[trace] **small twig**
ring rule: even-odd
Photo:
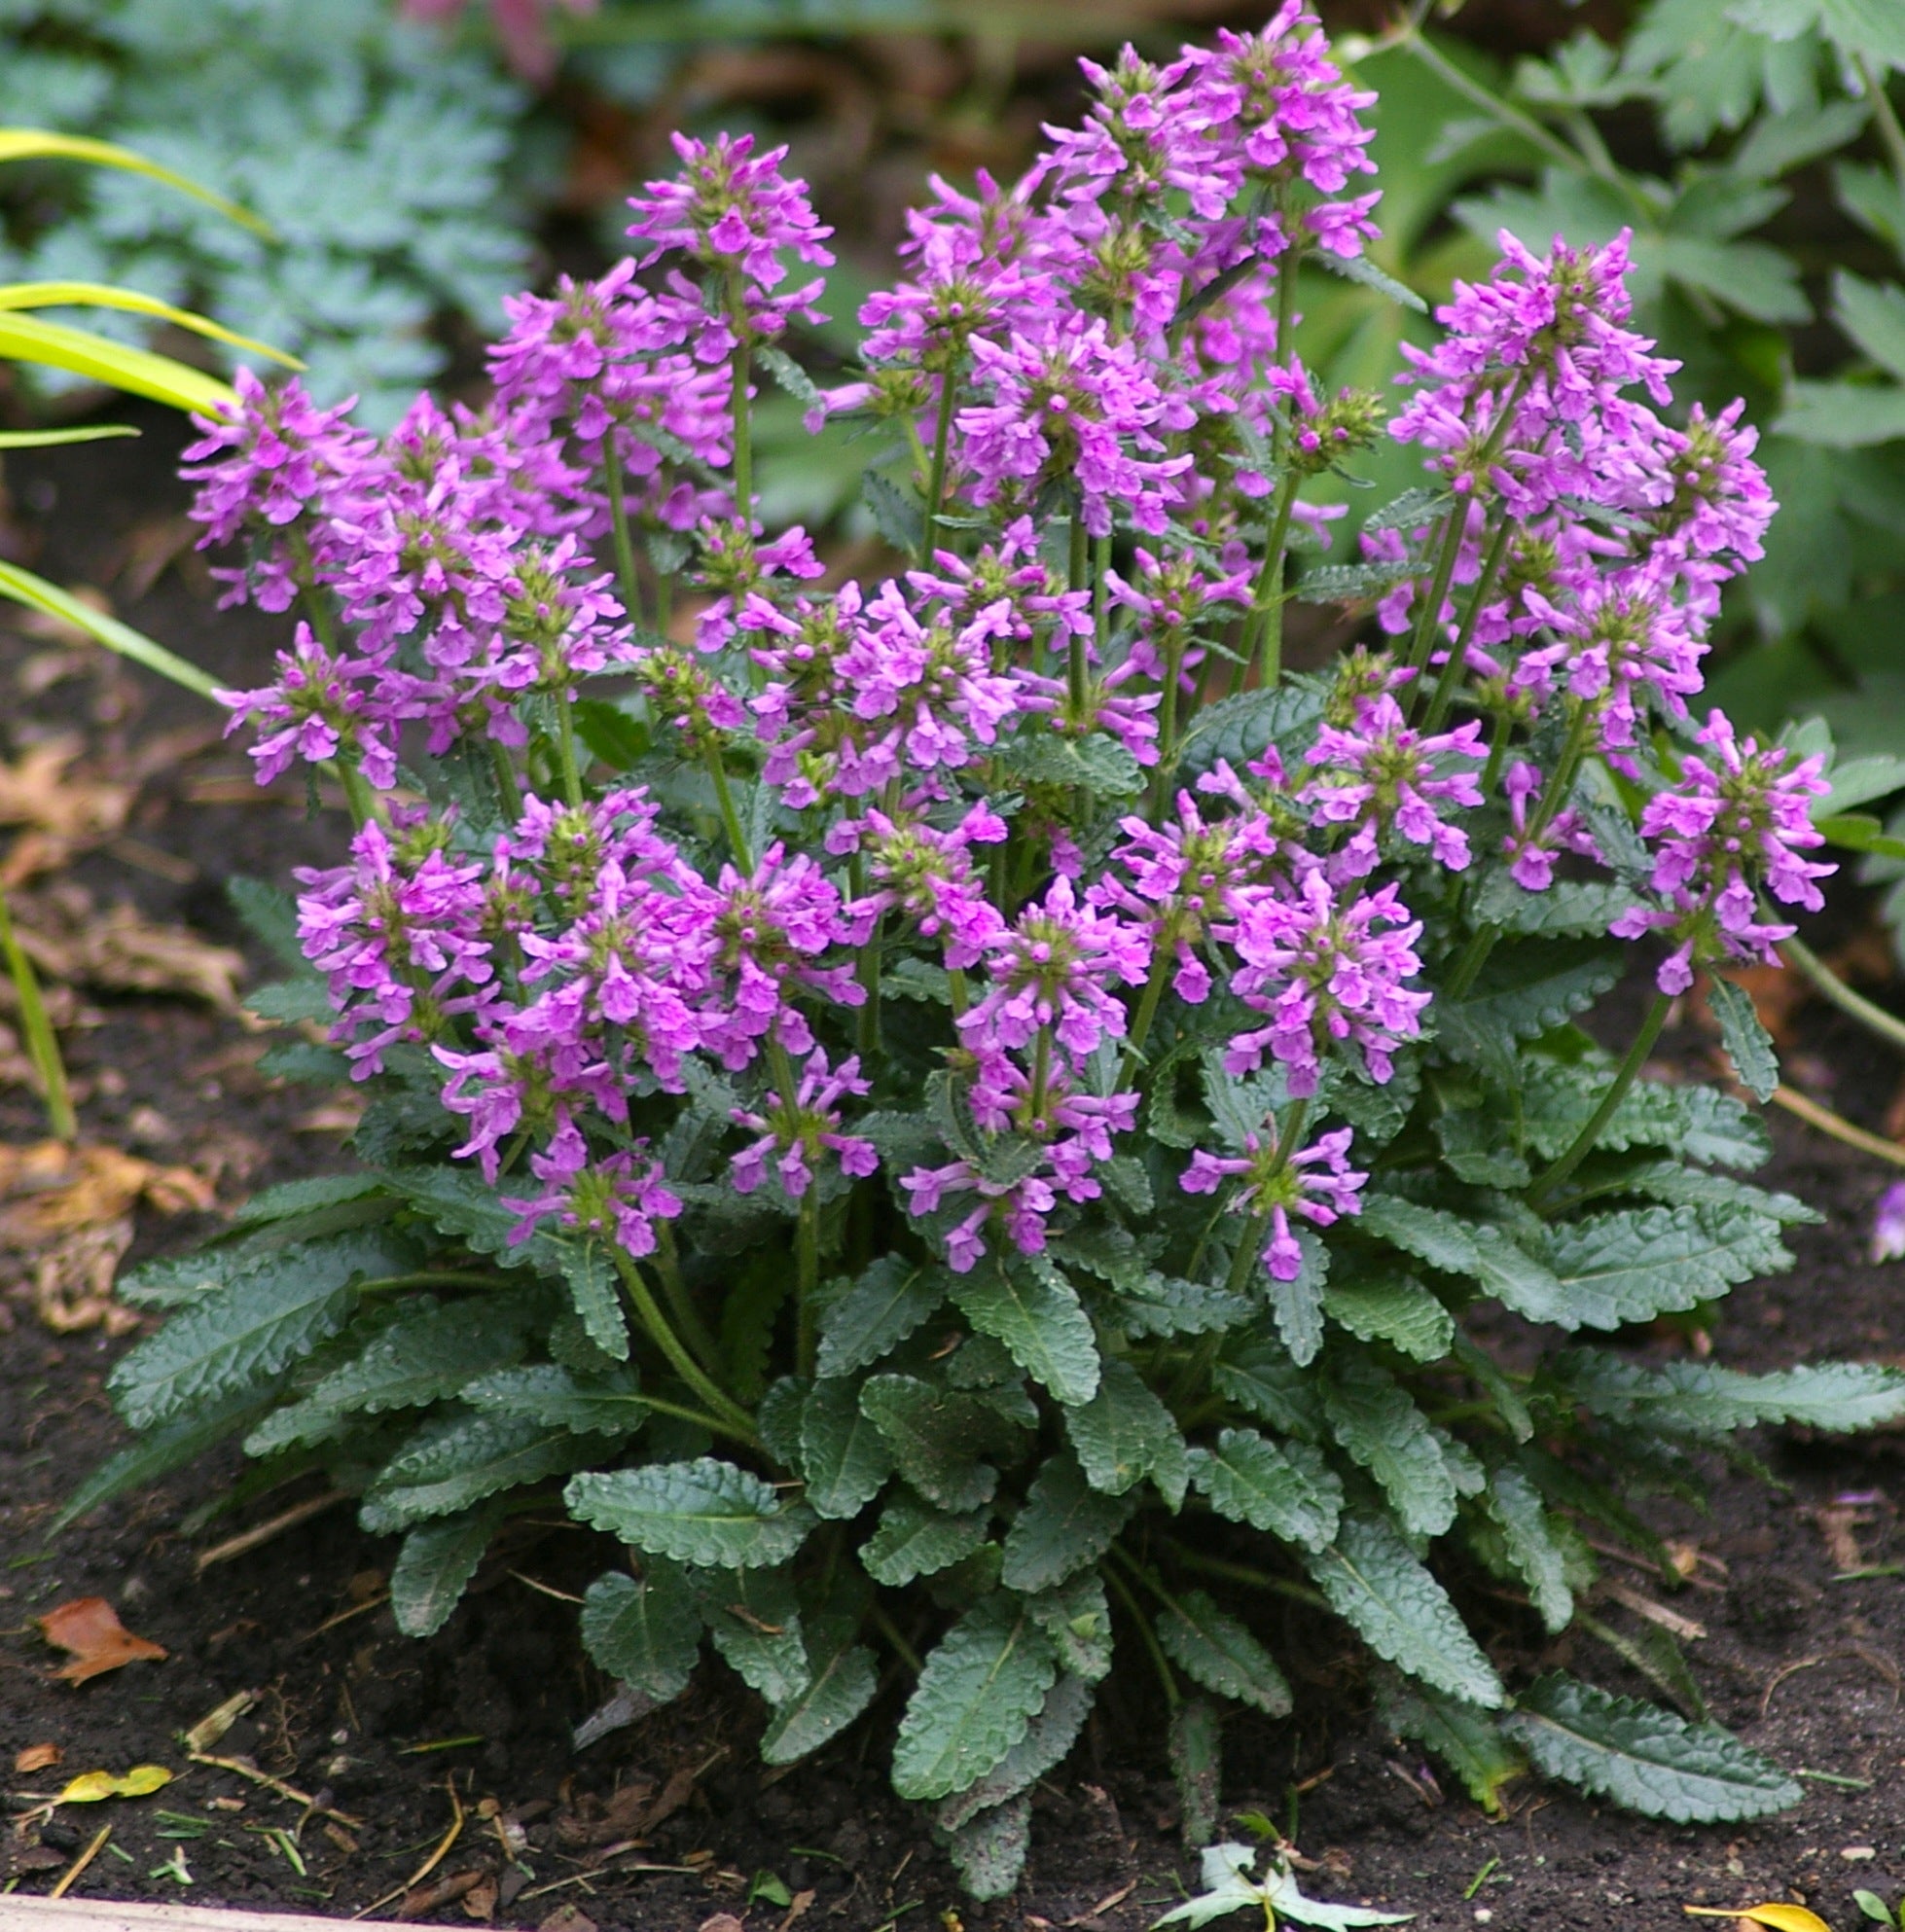
[[[584,1598],[543,1583],[518,1570],[511,1569],[507,1574],[529,1589],[556,1600],[571,1604],[581,1604]]]
[[[429,1856],[410,1878],[352,1915],[353,1919],[362,1919],[414,1890],[444,1859],[460,1837],[466,1813],[457,1794],[453,1775],[445,1782],[453,1809],[453,1818],[450,1828]]]
[[[1905,1146],[1886,1139],[1857,1127],[1831,1110],[1782,1084],[1775,1089],[1772,1101],[1831,1138],[1899,1166],[1905,1167]]]
[[[110,1824],[101,1828],[51,1890],[49,1897],[56,1899],[63,1897],[74,1883],[83,1874],[104,1846],[111,1836],[112,1828]]]
[[[231,1772],[265,1788],[311,1812],[321,1813],[351,1829],[360,1830],[365,1828],[363,1820],[328,1805],[263,1771],[247,1759],[188,1751],[189,1762]]]
[[[1786,963],[1798,971],[1822,997],[1896,1049],[1905,1049],[1905,1020],[1883,1009],[1854,990],[1804,944],[1790,936],[1777,948]]]
[[[350,1491],[332,1489],[296,1505],[280,1514],[203,1552],[197,1557],[196,1570],[200,1574],[213,1565],[248,1554],[287,1530],[348,1498]]]
[[[1601,1584],[1604,1593],[1616,1602],[1677,1638],[1689,1641],[1705,1638],[1708,1632],[1704,1625],[1670,1609],[1624,1583],[1609,1579]]]
[[[380,1607],[389,1601],[389,1592],[386,1591],[363,1603],[336,1614],[296,1641],[301,1643],[309,1641],[347,1621]]]

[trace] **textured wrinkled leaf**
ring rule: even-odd
[[[1221,1432],[1214,1449],[1199,1448],[1191,1450],[1191,1481],[1217,1513],[1314,1552],[1326,1548],[1337,1532],[1343,1498],[1342,1484],[1318,1450],[1306,1443],[1273,1443],[1253,1430],[1231,1428]]]
[[[1301,1367],[1307,1367],[1320,1351],[1325,1332],[1323,1310],[1330,1252],[1310,1229],[1295,1231],[1301,1256],[1297,1276],[1289,1281],[1266,1276],[1264,1286],[1278,1333],[1293,1360]]]
[[[1001,1579],[1009,1588],[1030,1593],[1052,1588],[1103,1556],[1132,1511],[1134,1498],[1115,1496],[1091,1486],[1075,1455],[1062,1451],[1049,1458],[1029,1486],[1024,1503],[1006,1535]]]
[[[1102,1575],[1096,1568],[1073,1575],[1065,1584],[1026,1599],[1034,1621],[1052,1642],[1061,1668],[1092,1684],[1099,1683],[1109,1673],[1113,1651],[1111,1618]]]
[[[1380,1717],[1396,1735],[1420,1744],[1457,1774],[1471,1797],[1492,1816],[1503,1815],[1501,1793],[1507,1783],[1527,1771],[1526,1762],[1504,1738],[1497,1720],[1490,1713],[1439,1694],[1419,1683],[1406,1684],[1391,1677],[1380,1700]]]
[[[239,1390],[210,1404],[197,1405],[183,1414],[145,1433],[94,1469],[72,1492],[49,1524],[49,1535],[55,1535],[97,1506],[134,1488],[144,1487],[193,1461],[223,1439],[242,1431],[263,1413],[273,1395],[267,1390]]]
[[[1618,1698],[1555,1671],[1533,1684],[1501,1723],[1541,1771],[1647,1815],[1681,1823],[1739,1822],[1796,1806],[1804,1792],[1792,1777],[1717,1726],[1690,1724],[1678,1715],[1635,1699]]]
[[[698,1570],[690,1574],[709,1634],[720,1656],[750,1688],[776,1707],[802,1695],[812,1681],[801,1614],[790,1576],[785,1570],[757,1568],[724,1572]]]
[[[1833,1432],[1850,1432],[1874,1427],[1905,1416],[1905,1373],[1874,1364],[1829,1363],[1751,1376],[1699,1362],[1672,1362],[1651,1369],[1598,1350],[1572,1350],[1553,1364],[1553,1374],[1567,1395],[1595,1414],[1625,1427],[1689,1437],[1716,1437],[1762,1423],[1799,1423]]]
[[[1518,1191],[1531,1180],[1531,1168],[1511,1138],[1513,1122],[1490,1107],[1469,1110],[1445,1112],[1434,1119],[1432,1128],[1441,1147],[1444,1165],[1459,1179],[1472,1185]]]
[[[1104,1362],[1098,1393],[1088,1403],[1065,1411],[1066,1429],[1080,1463],[1094,1487],[1119,1496],[1149,1475],[1172,1508],[1181,1503],[1189,1474],[1183,1437],[1170,1412],[1129,1362],[1112,1357]]]
[[[1618,882],[1601,880],[1560,880],[1538,893],[1519,886],[1505,866],[1487,874],[1474,894],[1469,912],[1473,921],[1497,925],[1506,932],[1530,937],[1604,936],[1613,920],[1635,905],[1634,895]]]
[[[1097,1390],[1100,1365],[1091,1322],[1076,1292],[1056,1268],[1039,1256],[1028,1256],[982,1269],[954,1283],[953,1299],[977,1330],[1001,1342],[1021,1367],[1064,1405],[1089,1402]]]
[[[401,1631],[413,1637],[432,1636],[449,1620],[476,1571],[501,1518],[492,1508],[480,1507],[447,1518],[426,1521],[409,1531],[390,1574],[390,1599],[394,1621]]]
[[[1507,1697],[1492,1664],[1471,1637],[1444,1589],[1385,1519],[1359,1513],[1344,1517],[1333,1545],[1306,1556],[1311,1572],[1333,1608],[1360,1633],[1378,1655],[1439,1691],[1485,1708],[1499,1708]]]
[[[1439,1044],[1458,1057],[1488,1065],[1495,1038],[1521,1042],[1547,1033],[1590,1006],[1620,980],[1626,956],[1619,945],[1584,939],[1515,942],[1496,947],[1473,992],[1459,1001],[1438,1002],[1436,1013]]]
[[[557,1363],[514,1367],[482,1377],[464,1387],[464,1399],[477,1409],[523,1416],[579,1433],[625,1436],[639,1429],[648,1412],[632,1376],[624,1371],[601,1377],[582,1377]]]
[[[845,1619],[818,1620],[808,1635],[810,1675],[806,1688],[778,1708],[761,1742],[762,1759],[769,1764],[790,1764],[814,1752],[852,1723],[874,1699],[880,1677],[874,1653],[853,1639],[852,1624]]]
[[[1084,1679],[1069,1673],[1061,1673],[1021,1739],[989,1771],[962,1791],[941,1802],[935,1819],[944,1830],[957,1831],[983,1810],[1018,1796],[1059,1766],[1073,1746],[1093,1704],[1093,1689]]]
[[[917,1267],[891,1255],[877,1260],[844,1295],[830,1305],[821,1319],[816,1363],[821,1378],[845,1377],[870,1366],[917,1331],[943,1305],[948,1277],[938,1267]]]
[[[1132,1335],[1139,1337],[1220,1333],[1245,1326],[1258,1311],[1248,1297],[1216,1287],[1153,1273],[1124,1292],[1117,1303],[1118,1320]]]
[[[1199,1848],[1208,1843],[1216,1832],[1220,1807],[1221,1761],[1221,1725],[1218,1711],[1204,1698],[1194,1697],[1184,1699],[1171,1714],[1168,1742],[1169,1759],[1179,1801],[1181,1839],[1187,1848]]]
[[[118,1411],[132,1428],[146,1429],[198,1404],[266,1380],[341,1330],[352,1305],[352,1281],[401,1271],[409,1260],[408,1244],[389,1231],[373,1227],[275,1249],[227,1285],[195,1301],[123,1357],[107,1381]]]
[[[1414,1535],[1432,1536],[1445,1532],[1454,1522],[1457,1500],[1456,1484],[1428,1423],[1408,1394],[1384,1371],[1372,1364],[1358,1363],[1344,1369],[1326,1384],[1324,1403],[1333,1433],[1351,1459],[1367,1470],[1386,1494],[1405,1529]]]
[[[589,1587],[579,1618],[584,1646],[596,1665],[662,1704],[672,1700],[685,1689],[699,1659],[702,1623],[694,1592],[680,1571],[665,1561],[650,1560],[639,1580],[620,1572],[607,1572]]]
[[[942,1512],[902,1493],[887,1502],[876,1529],[861,1550],[861,1561],[877,1582],[896,1588],[943,1570],[972,1555],[986,1542],[989,1512],[982,1509],[956,1514]]]
[[[426,1427],[378,1472],[360,1508],[360,1522],[374,1533],[405,1528],[421,1520],[459,1512],[502,1490],[568,1471],[591,1450],[566,1429],[554,1429],[525,1417],[465,1413],[451,1414]]]
[[[629,1339],[616,1272],[605,1252],[595,1243],[553,1238],[550,1243],[569,1291],[572,1306],[593,1343],[614,1360],[627,1361],[629,1351]]]
[[[900,1725],[893,1760],[893,1784],[901,1798],[937,1801],[962,1790],[992,1770],[1024,1735],[1033,1714],[1041,1707],[1058,1674],[1053,1647],[1020,1598],[995,1592],[962,1616],[926,1659]]]
[[[1825,1218],[1818,1210],[1789,1194],[1769,1190],[1721,1174],[1664,1159],[1628,1163],[1619,1177],[1625,1190],[1676,1205],[1742,1206],[1782,1226],[1821,1224]]]
[[[1284,755],[1286,769],[1301,769],[1301,753],[1313,741],[1324,704],[1319,692],[1287,678],[1276,686],[1236,695],[1201,708],[1185,736],[1178,764],[1179,779],[1208,771],[1224,761],[1240,771],[1275,743]]]
[[[1002,1899],[1015,1889],[1023,1873],[1030,1843],[1030,1799],[1022,1795],[981,1813],[946,1838],[947,1850],[967,1894],[981,1902]]]
[[[1275,1717],[1288,1716],[1293,1706],[1289,1685],[1270,1653],[1240,1622],[1219,1608],[1204,1591],[1191,1591],[1180,1593],[1174,1605],[1157,1619],[1156,1632],[1163,1649],[1191,1678],[1204,1688]]]
[[[1362,1229],[1430,1266],[1478,1286],[1528,1320],[1574,1326],[1565,1289],[1550,1268],[1525,1251],[1503,1231],[1489,1224],[1466,1222],[1453,1214],[1393,1196],[1372,1198],[1359,1217]]]
[[[333,1430],[339,1418],[353,1413],[379,1413],[427,1404],[458,1394],[469,1382],[519,1362],[525,1347],[526,1310],[502,1301],[424,1306],[400,1318],[374,1338],[357,1356],[322,1377],[302,1401],[274,1412],[247,1440],[247,1453],[260,1456],[297,1443],[321,1440]]]
[[[1359,1340],[1385,1342],[1419,1362],[1438,1361],[1448,1353],[1454,1340],[1455,1320],[1441,1302],[1419,1281],[1409,1275],[1368,1275],[1356,1281],[1334,1283],[1326,1292],[1323,1305],[1328,1315]]]
[[[1650,1320],[1661,1313],[1685,1310],[1724,1293],[1730,1286],[1789,1266],[1792,1258],[1780,1241],[1779,1225],[1742,1206],[1698,1205],[1619,1210],[1557,1226],[1547,1233],[1545,1260],[1562,1286],[1568,1306],[1562,1326],[1606,1328]]]
[[[1720,1027],[1722,1043],[1742,1083],[1762,1104],[1769,1100],[1779,1083],[1779,1057],[1774,1041],[1759,1018],[1750,995],[1734,982],[1715,976],[1707,983],[1708,1004]]]
[[[1565,1553],[1556,1539],[1549,1522],[1540,1492],[1523,1472],[1509,1464],[1493,1470],[1488,1488],[1488,1508],[1501,1534],[1509,1560],[1528,1585],[1531,1600],[1549,1632],[1564,1630],[1573,1616],[1573,1597],[1567,1582]]]
[[[998,1413],[970,1393],[947,1390],[914,1377],[885,1374],[872,1377],[860,1388],[860,1407],[885,1439],[901,1474],[934,1506],[959,1514],[988,1503],[997,1487],[997,1469],[978,1458],[977,1451],[999,1444],[1003,1427]]]
[[[807,1509],[783,1507],[772,1486],[750,1473],[709,1456],[696,1460],[577,1476],[564,1492],[571,1513],[636,1549],[691,1566],[731,1569],[773,1566],[788,1560],[805,1539],[814,1521]]]
[[[1325,1423],[1315,1378],[1296,1367],[1280,1343],[1262,1336],[1238,1339],[1230,1343],[1211,1372],[1216,1390],[1280,1434],[1306,1442],[1320,1441]]]
[[[1745,1105],[1715,1088],[1697,1086],[1674,1087],[1644,1079],[1635,1084],[1600,1131],[1597,1146],[1615,1153],[1638,1145],[1663,1147],[1682,1159],[1706,1164],[1749,1169],[1763,1164],[1773,1150],[1764,1125]],[[1602,1063],[1579,1068],[1534,1061],[1524,1071],[1525,1127],[1530,1146],[1551,1161],[1571,1146],[1603,1095],[1612,1068]]]
[[[807,1481],[807,1502],[822,1519],[849,1519],[871,1501],[893,1469],[893,1459],[883,1435],[859,1407],[859,1386],[849,1379],[820,1379],[813,1385],[804,1408],[801,1428],[802,1471]]]

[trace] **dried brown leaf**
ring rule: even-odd
[[[14,1768],[17,1773],[28,1774],[56,1765],[62,1761],[63,1751],[57,1743],[45,1742],[28,1746],[16,1753]]]
[[[35,1621],[49,1643],[71,1654],[72,1660],[54,1674],[76,1685],[138,1660],[162,1661],[168,1653],[161,1646],[126,1630],[109,1602],[104,1597],[90,1596],[68,1600]]]

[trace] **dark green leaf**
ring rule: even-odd
[[[824,1313],[820,1325],[816,1372],[823,1377],[845,1377],[870,1366],[915,1332],[943,1305],[949,1276],[936,1266],[914,1266],[893,1255],[877,1260]]]
[[[499,1491],[568,1471],[589,1452],[579,1438],[524,1417],[465,1413],[449,1414],[425,1427],[378,1472],[360,1508],[360,1522],[373,1533],[407,1528],[420,1520],[460,1512]]]
[[[1001,1579],[1008,1588],[1030,1593],[1053,1588],[1103,1556],[1132,1513],[1133,1498],[1110,1495],[1090,1485],[1076,1458],[1067,1451],[1051,1456],[1030,1485],[1025,1501],[1005,1538]]]
[[[1199,1448],[1191,1450],[1191,1481],[1217,1513],[1314,1552],[1324,1549],[1336,1534],[1343,1498],[1341,1482],[1315,1448],[1302,1443],[1272,1443],[1253,1430],[1230,1428],[1221,1432],[1214,1449]]]
[[[1168,1742],[1169,1759],[1178,1795],[1181,1838],[1187,1848],[1201,1848],[1214,1839],[1220,1814],[1221,1727],[1218,1713],[1205,1698],[1192,1697],[1182,1701],[1172,1713]]]
[[[878,1583],[900,1588],[922,1576],[934,1574],[967,1558],[987,1541],[989,1512],[980,1509],[957,1515],[936,1510],[903,1493],[890,1498],[874,1532],[861,1549],[861,1561]]]
[[[572,1514],[643,1552],[693,1566],[732,1569],[773,1566],[788,1560],[805,1539],[814,1521],[806,1509],[783,1507],[772,1486],[756,1476],[713,1457],[575,1477],[564,1493]]]
[[[859,1406],[859,1386],[848,1378],[821,1378],[809,1393],[801,1427],[801,1467],[807,1482],[807,1501],[822,1519],[846,1519],[857,1515],[877,1494],[893,1468],[893,1459],[881,1431]]]
[[[851,1724],[873,1699],[880,1679],[873,1652],[854,1640],[850,1620],[835,1618],[817,1620],[808,1634],[808,1647],[810,1674],[807,1688],[779,1707],[762,1739],[762,1758],[769,1764],[789,1764],[812,1753]]]
[[[952,1298],[976,1329],[1002,1342],[1016,1362],[1063,1404],[1073,1406],[1089,1402],[1097,1391],[1100,1366],[1092,1325],[1075,1289],[1045,1257],[1031,1254],[986,1266],[954,1282]]]
[[[493,1507],[481,1506],[457,1515],[421,1523],[408,1532],[390,1575],[390,1598],[393,1617],[400,1630],[413,1637],[432,1636],[448,1621],[475,1573],[501,1518]]]
[[[702,1625],[695,1594],[680,1571],[666,1561],[649,1560],[640,1579],[613,1571],[596,1579],[587,1592],[579,1621],[584,1645],[598,1667],[637,1689],[658,1703],[668,1703],[685,1689],[699,1657]]]
[[[1768,1101],[1779,1083],[1779,1059],[1773,1039],[1761,1021],[1750,995],[1735,982],[1716,975],[1707,980],[1708,1004],[1720,1027],[1722,1043],[1743,1085],[1762,1103]]]
[[[1155,1626],[1159,1641],[1170,1659],[1201,1686],[1276,1718],[1287,1716],[1293,1707],[1288,1683],[1271,1655],[1243,1625],[1220,1609],[1204,1592],[1182,1592],[1173,1607],[1161,1614]]]

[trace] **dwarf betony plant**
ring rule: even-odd
[[[1262,32],[1086,70],[1094,104],[1016,183],[940,184],[912,221],[898,285],[866,303],[864,363],[822,393],[789,355],[831,257],[804,189],[748,137],[676,141],[681,171],[634,199],[633,256],[599,279],[516,300],[484,411],[419,402],[387,438],[252,381],[189,453],[228,591],[296,623],[271,683],[225,697],[266,781],[300,764],[340,783],[357,828],[341,865],[301,874],[295,918],[248,896],[298,970],[259,1010],[329,1027],[278,1064],[365,1087],[360,1174],[274,1189],[215,1247],[145,1270],[128,1292],[175,1312],[114,1375],[121,1411],[146,1437],[75,1508],[236,1433],[266,1465],[326,1461],[401,1546],[391,1592],[404,1629],[435,1631],[519,1512],[566,1507],[628,1547],[581,1611],[588,1652],[645,1709],[683,1693],[706,1638],[770,1707],[765,1755],[792,1761],[855,1724],[896,1666],[895,1786],[926,1805],[975,1890],[1009,1889],[1025,1853],[1029,1788],[1070,1749],[1114,1652],[1157,1675],[1192,1840],[1215,1824],[1218,1699],[1288,1712],[1269,1609],[1295,1600],[1365,1638],[1388,1723],[1447,1758],[1486,1805],[1523,1764],[1670,1817],[1736,1820],[1794,1802],[1797,1785],[1714,1726],[1495,1664],[1457,1610],[1478,1577],[1558,1631],[1596,1584],[1595,1534],[1654,1551],[1630,1492],[1691,1484],[1702,1449],[1759,1420],[1852,1428],[1905,1413],[1905,1376],[1851,1364],[1751,1377],[1622,1348],[1618,1335],[1788,1262],[1780,1229],[1808,1210],[1735,1176],[1768,1151],[1750,1108],[1717,1088],[1638,1080],[1672,1000],[1705,972],[1741,1080],[1765,1095],[1773,1051],[1725,968],[1773,957],[1788,908],[1816,908],[1822,763],[1698,717],[1706,630],[1775,510],[1738,410],[1672,417],[1670,364],[1629,327],[1626,244],[1505,253],[1486,284],[1459,287],[1387,397],[1324,393],[1292,345],[1304,270],[1376,279],[1368,106],[1294,0]],[[749,409],[763,380],[867,428],[868,498],[899,557],[878,581],[836,581],[807,534],[758,518]],[[1420,449],[1423,484],[1365,519],[1358,558],[1322,564],[1336,513],[1303,492],[1385,435]],[[1317,673],[1285,673],[1282,619],[1293,596],[1365,611],[1368,641]],[[1627,1051],[1608,1054],[1580,1026],[1644,940],[1659,983]]]

